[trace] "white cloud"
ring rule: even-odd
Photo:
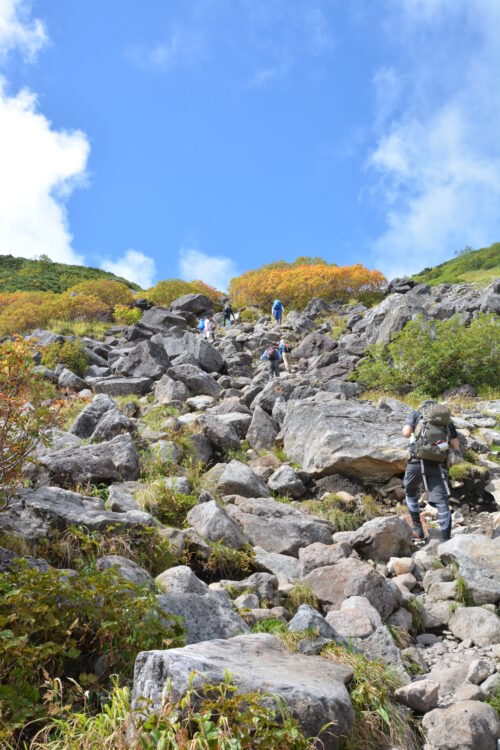
[[[33,93],[23,90],[13,97],[6,94],[4,81],[0,78],[0,253],[25,257],[46,254],[54,260],[73,263],[83,261],[72,249],[72,237],[69,229],[65,202],[75,187],[84,184],[86,166],[90,148],[85,134],[80,131],[55,130],[49,120],[37,110],[37,99]]]
[[[38,19],[31,21],[29,17],[31,3],[21,0],[0,0],[0,58],[17,47],[28,60],[32,60],[41,47],[46,43],[48,39],[43,23]]]
[[[225,291],[228,288],[230,279],[238,274],[236,265],[232,259],[222,256],[211,256],[196,249],[192,249],[182,248],[180,252],[179,265],[180,275],[183,280],[201,280],[219,290]]]
[[[500,91],[498,84],[500,73],[500,53],[497,42],[500,25],[500,4],[495,0],[479,0],[472,6],[465,0],[405,0],[396,12],[392,3],[388,23],[388,31],[400,30],[400,41],[408,50],[409,67],[398,70],[382,70],[375,75],[374,84],[379,105],[376,114],[377,142],[368,159],[368,166],[378,176],[374,196],[381,203],[385,218],[385,228],[374,244],[374,263],[390,276],[414,272],[441,262],[466,245],[481,247],[497,240],[500,235]],[[443,49],[446,49],[447,64],[443,64]]]
[[[115,260],[105,260],[101,265],[102,269],[123,277],[128,280],[136,283],[144,289],[151,287],[154,282],[156,268],[154,259],[137,250],[129,249],[124,255]]]

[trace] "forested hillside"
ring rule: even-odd
[[[140,290],[139,286],[121,277],[117,277],[112,273],[100,269],[76,265],[70,265],[53,262],[46,256],[42,256],[38,259],[27,259],[10,255],[0,255],[0,292],[33,291],[48,291],[59,293],[66,291],[80,282],[95,279],[105,279],[119,281],[125,284],[132,289]]]

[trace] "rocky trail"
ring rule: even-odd
[[[281,696],[307,736],[320,737],[325,750],[340,749],[362,719],[354,694],[359,677],[352,666],[363,657],[369,683],[372,661],[391,669],[394,681],[391,700],[403,729],[387,726],[387,744],[353,744],[348,747],[442,750],[496,750],[500,731],[500,716],[486,700],[500,694],[500,464],[491,459],[500,444],[500,402],[450,394],[449,401],[463,452],[475,452],[475,470],[452,482],[453,538],[441,543],[434,509],[421,500],[429,536],[426,545],[414,544],[402,482],[409,443],[400,433],[410,407],[390,396],[370,400],[349,376],[368,345],[386,342],[419,314],[440,322],[458,313],[467,322],[478,312],[500,313],[500,280],[483,290],[470,285],[427,287],[404,279],[393,281],[384,301],[372,308],[311,300],[304,312],[289,311],[280,327],[256,311],[247,311],[242,320],[223,330],[219,312],[215,346],[195,330],[197,317],[213,306],[203,295],[185,295],[167,308],[151,307],[136,325],[111,327],[102,341],[82,339],[90,363],[82,378],[60,365],[53,371],[39,364],[36,370],[66,393],[73,415],[66,426],[52,429],[50,441],[23,470],[27,481],[0,518],[0,571],[12,570],[21,555],[34,568],[58,567],[76,580],[81,573],[54,551],[72,528],[117,541],[113,553],[94,556],[96,570],[115,569],[121,577],[152,592],[163,614],[183,617],[186,646],[140,653],[135,662],[133,705],[148,713],[160,712],[167,678],[175,700],[186,694],[194,671],[194,686],[224,681],[227,670],[243,692],[261,691]],[[284,336],[292,345],[292,372],[271,381],[260,355]],[[164,567],[152,542],[144,560],[124,540],[147,534],[170,551]],[[40,347],[65,338],[40,329],[32,334]]]

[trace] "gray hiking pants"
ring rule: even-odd
[[[279,359],[274,359],[272,360],[268,360],[268,368],[269,378],[271,381],[274,377],[279,378],[280,376]]]
[[[451,515],[448,500],[449,496],[448,473],[442,465],[436,462],[425,461],[421,462],[417,460],[413,462],[408,461],[403,483],[406,494],[406,503],[414,523],[420,524],[420,515],[417,494],[422,485],[429,493],[429,504],[437,508],[439,525],[442,535],[448,535],[451,529]]]

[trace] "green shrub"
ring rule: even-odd
[[[295,614],[301,605],[306,604],[316,609],[318,608],[318,600],[308,584],[303,582],[298,582],[294,584],[293,588],[286,596],[284,600],[284,605],[293,616]]]
[[[186,526],[186,518],[188,513],[197,503],[197,497],[193,495],[188,495],[180,493],[166,486],[163,480],[161,479],[146,483],[139,491],[137,495],[137,501],[142,509],[155,515],[161,523],[177,528],[182,528]]]
[[[105,685],[112,672],[119,672],[125,680],[131,677],[135,658],[139,651],[183,644],[183,632],[178,618],[164,616],[153,593],[135,586],[112,571],[92,571],[72,576],[58,570],[44,572],[21,565],[0,577],[0,739],[9,739],[29,721],[42,718],[47,715],[46,694],[54,680],[58,679],[66,691],[65,702],[69,705],[81,699],[81,691],[75,684],[90,686]]]
[[[460,575],[458,575],[457,580],[456,594],[455,596],[456,602],[462,603],[467,607],[475,605],[472,594],[464,578]]]
[[[500,720],[500,686],[494,696],[485,698],[485,702],[492,706],[497,713]]]
[[[409,750],[416,750],[420,745],[416,731],[409,722],[405,710],[393,700],[393,693],[401,684],[401,679],[381,662],[369,661],[365,655],[354,652],[332,642],[323,650],[321,655],[351,668],[355,674],[350,686],[350,695],[355,713],[355,722],[352,730],[343,747],[347,750],[385,750],[395,744]]]
[[[458,316],[444,321],[426,321],[421,317],[408,323],[402,331],[388,344],[378,344],[368,348],[368,356],[361,361],[352,377],[367,388],[399,393],[406,393],[415,391],[437,397],[445,390],[468,383],[477,389],[491,382],[498,382],[500,378],[500,324],[496,316],[481,314],[467,327],[460,323]]]
[[[140,321],[142,316],[142,311],[136,307],[130,307],[126,305],[116,304],[114,309],[113,318],[115,322],[119,324],[132,326]]]
[[[57,364],[62,364],[79,376],[82,377],[89,364],[89,359],[82,346],[78,343],[67,340],[63,343],[58,342],[48,345],[42,355],[42,363],[50,369],[54,369]]]
[[[207,558],[200,554],[186,555],[186,563],[192,566],[195,571],[201,578],[209,583],[223,579],[236,580],[241,580],[247,577],[250,573],[254,572],[255,554],[253,549],[249,544],[239,549],[228,547],[221,542],[211,542],[206,540],[211,550]]]
[[[50,537],[27,543],[11,534],[0,534],[0,545],[22,556],[42,557],[54,567],[81,570],[92,565],[97,558],[108,555],[120,555],[133,561],[155,576],[178,563],[167,539],[163,539],[156,527],[140,527],[128,529],[118,526],[109,525],[104,531],[90,531],[84,527],[70,527],[64,530],[53,530]]]
[[[253,624],[251,628],[252,633],[269,633],[274,635],[278,635],[288,633],[287,624],[280,619],[270,617],[262,620],[260,620]]]
[[[138,712],[134,717],[130,704],[130,690],[126,687],[115,687],[109,701],[96,716],[88,711],[71,716],[64,721],[52,720],[33,745],[31,750],[112,750],[196,750],[293,750],[312,750],[316,743],[305,737],[297,721],[291,717],[285,703],[275,695],[260,693],[240,693],[227,674],[225,682],[218,685],[204,684],[198,693],[191,689],[182,699],[175,701],[167,692],[162,711],[145,720]],[[134,738],[127,741],[127,731],[133,724],[136,730]]]
[[[262,312],[255,309],[249,308],[247,309],[241,310],[239,314],[239,318],[242,323],[255,323],[263,314]]]
[[[455,464],[449,468],[449,475],[451,480],[460,481],[467,479],[477,478],[486,476],[488,471],[486,467],[479,466],[467,461],[462,461],[456,464]]]
[[[369,495],[365,495],[357,504],[347,503],[336,495],[332,494],[320,500],[311,500],[305,501],[301,504],[308,514],[331,522],[334,526],[336,531],[348,531],[355,530],[367,521],[380,515],[382,511],[378,503]]]

